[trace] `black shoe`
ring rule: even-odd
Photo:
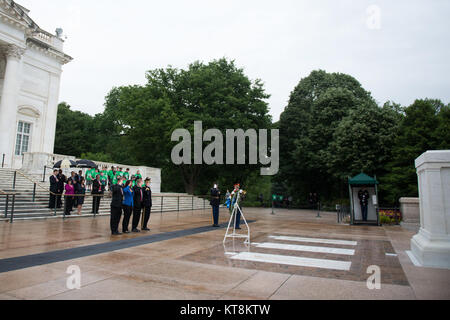
[[[124,234],[126,234],[131,233],[127,230],[124,230],[123,233]]]
[[[112,235],[120,235],[123,233],[117,232],[112,232]]]
[[[241,228],[239,227],[234,228],[237,230],[241,230]]]
[[[140,233],[141,231],[137,229],[133,229],[132,232],[135,233]]]
[[[214,228],[219,228],[221,226],[219,225],[213,225]]]
[[[146,227],[147,228],[143,228],[142,231],[150,231],[150,229]]]

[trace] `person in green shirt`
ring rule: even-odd
[[[100,173],[100,181],[102,186],[102,190],[105,191],[106,189],[108,179],[106,175],[105,176],[103,171],[101,172]]]
[[[98,174],[99,176],[100,172],[98,168],[95,168],[94,172],[92,174],[92,179],[95,180],[97,176]]]
[[[90,191],[91,191],[92,182],[93,178],[92,180],[92,174],[94,170],[93,168],[89,168],[91,169],[87,170],[85,176],[86,174],[86,180],[87,190]]]
[[[118,170],[116,174],[117,174],[117,177],[123,177],[123,173],[122,168],[118,168]]]
[[[138,170],[135,176],[136,176],[136,179],[142,179],[142,175],[141,175],[139,170]]]
[[[112,181],[112,185],[116,185],[118,181],[118,177],[117,173],[113,175],[111,181]]]
[[[123,172],[123,177],[127,180],[129,180],[130,176],[130,172],[129,174],[130,169],[128,167],[124,173]]]

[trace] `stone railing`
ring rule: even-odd
[[[403,219],[401,223],[402,227],[415,231],[418,231],[420,227],[420,203],[419,198],[401,198],[399,202],[400,202],[400,210],[402,213]]]
[[[42,30],[37,32],[33,35],[33,38],[45,43],[62,52],[63,50],[63,40],[45,31]]]

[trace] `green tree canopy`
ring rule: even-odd
[[[358,158],[358,154],[346,155],[336,155],[332,153],[344,149],[355,152],[353,146],[349,149],[349,140],[365,138],[364,136],[340,137],[347,128],[354,128],[354,134],[358,132],[358,124],[353,122],[361,120],[368,120],[377,113],[377,106],[370,93],[363,89],[360,83],[351,76],[338,73],[330,73],[320,70],[312,72],[308,77],[301,80],[292,93],[288,104],[280,119],[280,174],[277,181],[287,187],[286,192],[298,198],[305,198],[308,193],[312,191],[319,192],[326,196],[330,197],[343,190],[342,179],[351,169],[343,166],[344,157]],[[358,110],[366,115],[366,119],[359,119],[357,114]],[[355,143],[361,145],[363,141]],[[381,127],[378,123],[375,127]],[[359,166],[356,162],[355,166]]]
[[[398,202],[400,197],[418,197],[418,187],[415,161],[420,155],[429,150],[450,149],[449,116],[449,105],[444,105],[440,100],[423,99],[425,100],[416,100],[412,105],[405,109],[405,115],[398,129],[398,136],[392,147],[392,157],[390,161],[386,162],[387,171],[386,175],[381,178],[381,188],[386,199],[386,201],[393,204]]]
[[[261,80],[252,81],[245,75],[243,70],[236,67],[233,61],[221,59],[206,64],[199,62],[192,63],[187,70],[181,70],[170,67],[148,71],[147,76],[148,83],[144,86],[133,86],[114,88],[106,98],[105,116],[110,119],[121,135],[121,144],[125,146],[124,152],[128,157],[132,156],[135,160],[149,165],[162,167],[170,176],[175,177],[175,168],[170,159],[171,151],[176,144],[171,141],[172,131],[182,128],[189,130],[194,135],[194,121],[203,121],[203,130],[212,129],[220,129],[225,135],[225,130],[234,128],[249,129],[265,129],[271,127],[271,118],[268,113],[268,106],[264,100],[269,97],[264,91]],[[196,165],[181,165],[178,169],[187,192],[193,193],[199,182],[209,183],[219,177],[219,171],[216,166]],[[222,171],[220,174],[237,173],[243,177],[252,170],[256,170],[254,166],[227,166],[226,172]]]

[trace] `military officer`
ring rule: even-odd
[[[145,181],[145,185],[142,189],[143,193],[143,198],[144,216],[142,222],[142,230],[145,231],[149,231],[151,230],[147,227],[150,218],[152,205],[152,193],[150,185],[152,179],[148,178],[147,177]]]
[[[244,195],[243,190],[240,190],[240,185],[241,184],[237,183],[234,185],[234,189],[232,193],[231,194],[232,198],[231,205],[231,210],[234,210],[234,206],[237,200],[238,196],[239,193],[240,195],[240,199],[243,200]],[[236,215],[236,220],[235,229],[239,230],[241,229],[240,227],[241,213],[240,209],[238,209]]]
[[[366,222],[368,218],[368,208],[369,196],[369,192],[365,189],[361,189],[358,193],[358,195],[360,202],[363,221]]]
[[[112,235],[120,235],[118,229],[122,213],[123,192],[122,185],[123,179],[119,178],[116,184],[111,187],[112,191],[111,212],[110,224]]]
[[[213,220],[214,222],[213,227],[219,227],[219,214],[220,198],[220,194],[221,194],[217,184],[214,184],[213,188],[211,190],[211,196],[210,205],[212,206],[213,216]]]
[[[133,195],[134,193],[133,200],[134,200],[133,207],[132,232],[137,233],[141,231],[137,228],[140,220],[143,203],[143,196],[142,183],[142,179],[137,179],[136,184],[136,185],[133,189]]]

